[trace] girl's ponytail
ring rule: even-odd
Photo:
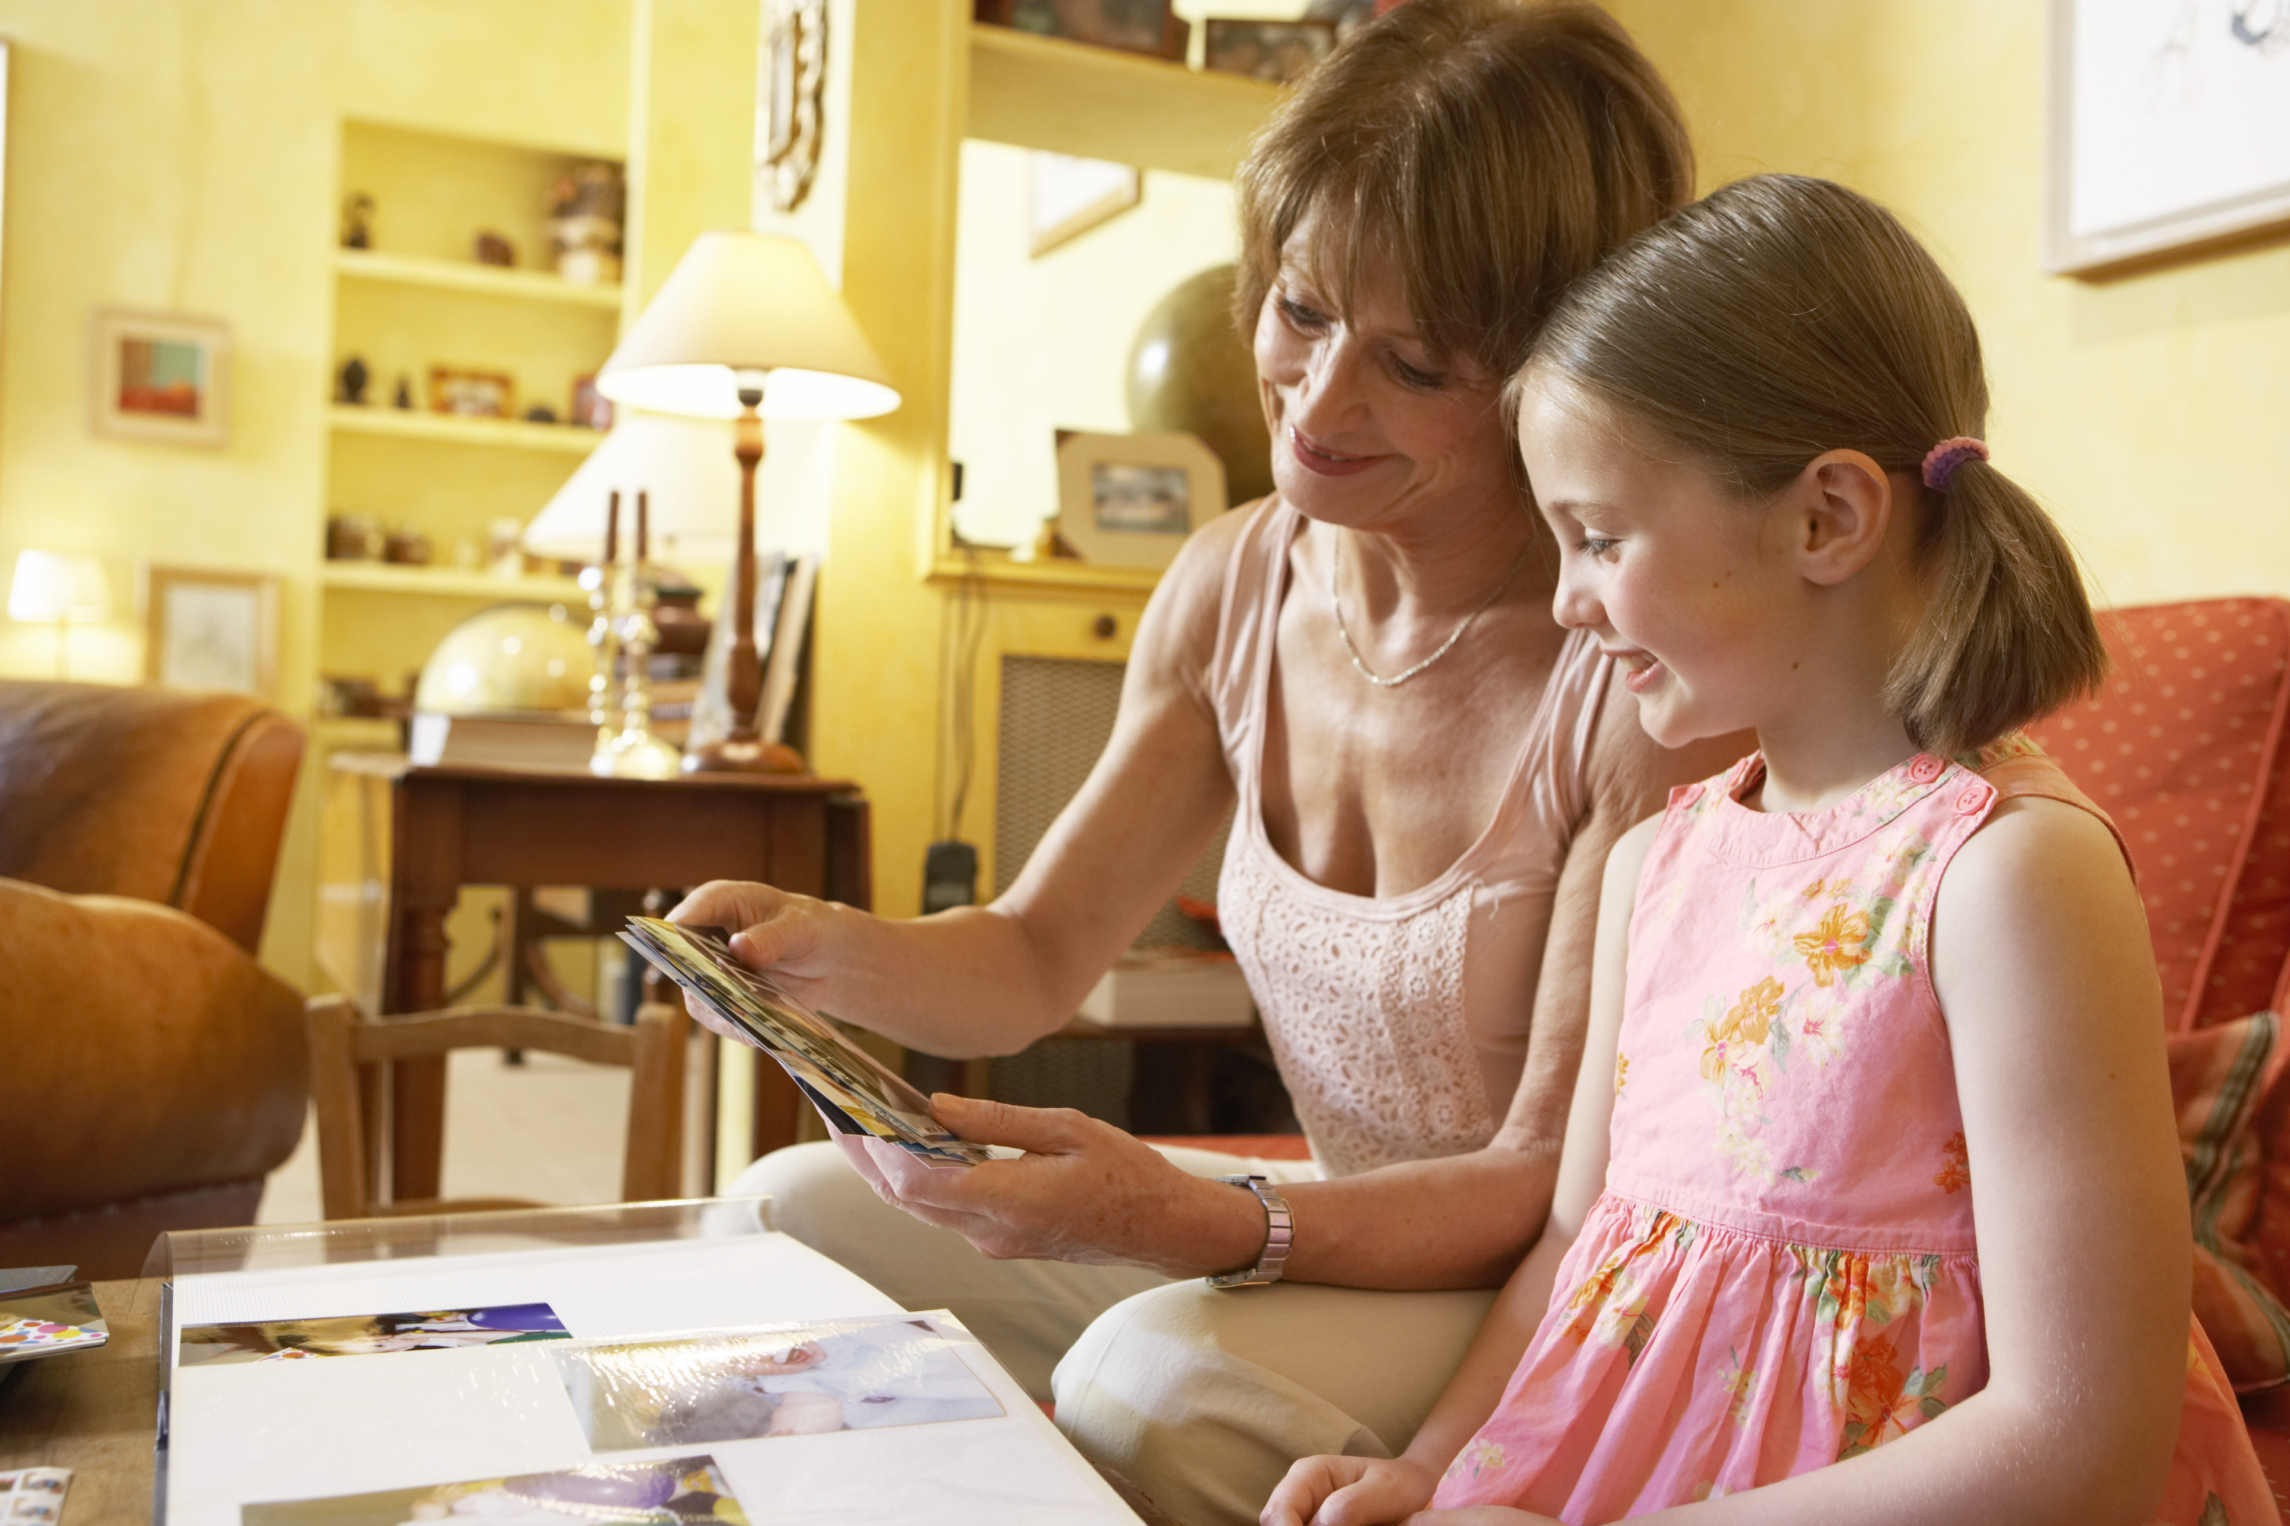
[[[1712,467],[1740,497],[1762,501],[1795,479],[1809,460],[1834,448],[1864,451],[1904,488],[1897,505],[1920,516],[1917,548],[1926,601],[1889,674],[1884,696],[1918,746],[1941,755],[1963,756],[2099,685],[2107,660],[2071,551],[2034,498],[1989,463],[1980,441],[1989,401],[1977,333],[1961,298],[1926,250],[1882,207],[1834,183],[1797,176],[1757,176],[1725,187],[1630,241],[1567,293],[1538,341],[1526,371],[1552,373],[1616,405]]]
[[[1921,617],[1895,661],[1883,695],[1919,747],[1942,756],[1962,756],[2094,687],[2106,672],[2107,657],[2071,552],[2056,526],[2025,490],[1981,459],[1958,464],[1940,490],[1926,490],[1922,563],[1929,592]]]

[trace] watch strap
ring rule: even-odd
[[[1264,1246],[1254,1266],[1244,1270],[1209,1276],[1205,1280],[1210,1287],[1219,1289],[1270,1284],[1281,1279],[1293,1239],[1293,1214],[1285,1198],[1265,1176],[1242,1174],[1215,1177],[1221,1183],[1245,1187],[1258,1199],[1266,1214],[1267,1231]]]

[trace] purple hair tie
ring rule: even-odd
[[[1940,441],[1925,457],[1922,464],[1922,480],[1927,487],[1935,491],[1945,491],[1954,473],[1965,460],[1976,458],[1984,462],[1990,458],[1989,449],[1985,442],[1976,438],[1959,436]]]

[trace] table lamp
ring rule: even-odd
[[[32,623],[55,623],[57,678],[68,678],[68,625],[99,622],[110,616],[110,599],[100,562],[95,556],[28,549],[19,554],[10,589],[8,612],[11,619]]]
[[[739,513],[732,590],[735,603],[727,688],[734,723],[727,738],[684,755],[686,772],[802,772],[804,762],[790,748],[761,740],[755,724],[763,677],[753,631],[755,589],[754,482],[764,451],[762,417],[856,420],[888,413],[901,402],[855,319],[803,244],[789,237],[718,230],[700,235],[597,375],[599,391],[621,405],[662,413],[736,421],[733,454],[740,471]]]

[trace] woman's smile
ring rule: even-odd
[[[1348,476],[1367,469],[1387,458],[1381,455],[1349,455],[1326,449],[1314,443],[1294,426],[1290,425],[1287,431],[1288,444],[1295,459],[1309,470],[1324,476]]]

